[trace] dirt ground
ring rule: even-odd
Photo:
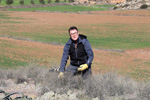
[[[88,12],[72,13],[68,13],[40,12],[14,12],[16,11],[10,12],[6,12],[9,16],[14,17],[13,21],[18,20],[17,18],[22,18],[24,19],[19,19],[20,23],[16,24],[17,23],[3,23],[3,25],[8,26],[10,26],[6,28],[8,28],[11,26],[17,26],[13,29],[11,30],[18,32],[33,32],[50,30],[51,29],[64,26],[68,28],[69,27],[73,25],[77,26],[84,25],[89,25],[99,23],[119,23],[135,25],[136,24],[145,24],[145,25],[150,23],[150,14],[149,10],[129,10],[131,11],[125,10],[127,11],[98,11]],[[94,49],[94,53],[95,55],[93,63],[93,68],[94,72],[97,71],[105,72],[107,68],[108,69],[121,70],[121,72],[124,70],[129,70],[129,72],[135,68],[131,68],[131,66],[133,67],[134,66],[142,68],[148,68],[149,70],[150,52],[150,48],[146,48],[148,49],[129,50],[122,52],[118,52]],[[33,47],[37,48],[37,49],[36,53],[31,53],[31,51],[23,51],[19,51],[17,52],[23,54],[22,52],[26,55],[30,55],[34,56],[38,55],[37,57],[40,56],[45,57],[49,57],[45,55],[51,55],[54,59],[58,59],[59,62],[61,57],[58,55],[62,55],[62,52],[63,46],[56,45],[52,45],[35,42],[27,41],[16,40],[12,39],[4,38],[1,37],[1,39],[5,39],[9,41],[11,41],[19,45],[24,45],[28,47]],[[2,31],[6,30],[5,27],[1,27]],[[56,54],[55,51],[57,51],[57,57],[53,56],[53,54]],[[58,31],[57,35],[62,34],[59,30],[56,31]],[[43,51],[45,52],[40,52],[39,56],[38,54],[39,50]],[[45,50],[51,50],[51,53],[50,53]],[[101,68],[103,65],[107,67],[105,68]],[[111,66],[112,68],[109,67]]]

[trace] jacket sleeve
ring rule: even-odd
[[[60,65],[60,72],[64,72],[65,71],[65,67],[68,59],[69,57],[69,46],[67,44],[64,46],[63,53]]]
[[[87,64],[89,65],[87,66],[91,65],[94,57],[93,51],[90,44],[88,40],[86,40],[84,46],[86,52],[88,57],[88,59],[86,63]]]

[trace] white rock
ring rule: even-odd
[[[99,98],[97,97],[95,98],[91,99],[93,100],[99,100]]]

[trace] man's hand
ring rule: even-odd
[[[83,64],[79,66],[81,67],[78,68],[78,71],[83,71],[88,68],[88,65],[87,64]]]
[[[60,72],[60,75],[59,73],[58,78],[63,78],[64,76],[64,72]]]

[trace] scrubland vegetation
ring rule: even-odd
[[[146,82],[138,82],[129,78],[122,76],[116,74],[118,73],[112,72],[111,72],[103,74],[95,74],[91,77],[88,78],[90,79],[82,79],[82,77],[78,76],[72,77],[67,75],[67,73],[66,72],[66,77],[59,79],[57,78],[58,72],[50,72],[48,68],[45,68],[37,67],[37,65],[29,65],[28,67],[19,69],[9,70],[0,70],[0,87],[6,87],[10,85],[6,81],[5,83],[4,79],[7,80],[12,79],[17,84],[24,84],[24,82],[30,83],[31,80],[34,81],[34,84],[40,87],[38,96],[42,96],[45,92],[46,93],[50,91],[54,91],[56,93],[61,94],[66,93],[70,90],[74,91],[79,92],[80,95],[77,96],[78,100],[90,100],[97,97],[101,100],[148,100],[150,99],[149,95],[150,91],[150,83]]]

